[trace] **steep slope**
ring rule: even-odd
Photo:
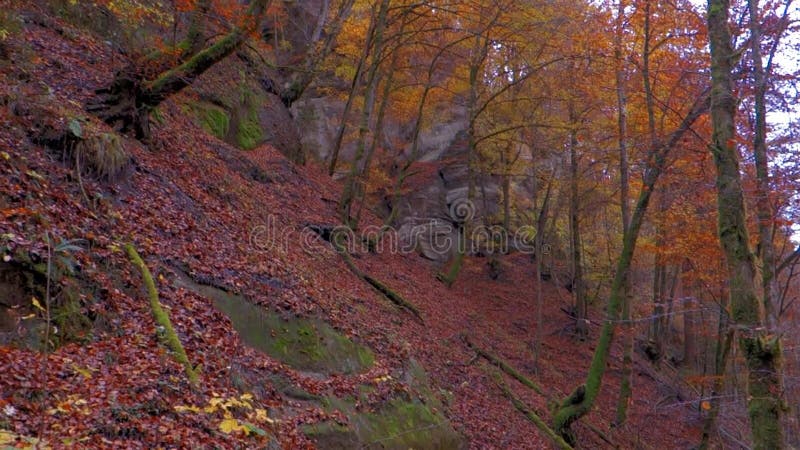
[[[569,294],[545,284],[544,355],[538,374],[532,366],[531,345],[536,325],[533,271],[528,255],[502,256],[503,274],[493,281],[485,258],[468,258],[456,284],[450,290],[434,279],[438,268],[412,251],[354,251],[354,264],[401,294],[421,311],[424,322],[397,308],[351,272],[332,246],[306,225],[336,224],[335,202],[339,187],[314,165],[295,167],[269,145],[243,152],[202,131],[187,107],[191,93],[179,96],[160,108],[151,148],[122,137],[123,146],[133,160],[114,181],[99,181],[86,174],[78,178],[74,159],[61,161],[62,149],[44,148],[31,140],[48,126],[65,128],[76,119],[87,129],[111,132],[81,111],[81,103],[125,61],[105,44],[60,23],[66,33],[29,23],[23,32],[10,37],[12,53],[29,61],[3,64],[0,92],[6,106],[0,110],[0,210],[0,245],[9,264],[40,268],[60,239],[80,239],[84,250],[63,252],[74,263],[82,313],[95,321],[83,339],[63,345],[47,356],[23,348],[0,346],[0,428],[31,437],[40,434],[53,446],[130,447],[253,447],[279,444],[285,448],[314,447],[316,438],[334,439],[308,424],[352,423],[355,416],[336,411],[351,408],[365,414],[382,411],[399,398],[423,409],[433,427],[452,426],[472,448],[547,448],[551,443],[511,405],[493,381],[492,370],[465,345],[462,336],[493,352],[542,385],[554,397],[560,397],[582,379],[591,356],[592,344],[574,342],[565,331],[570,319],[560,310]],[[249,347],[211,298],[176,283],[183,271],[200,284],[220,287],[285,318],[312,317],[326,321],[341,335],[372,350],[375,362],[362,372],[345,373],[308,371]],[[619,354],[616,350],[598,409],[588,420],[621,448],[687,448],[697,441],[700,418],[690,407],[671,400],[644,371],[637,371],[629,424],[609,431],[618,384]],[[120,249],[127,241],[134,244],[157,279],[160,296],[193,364],[201,364],[201,384],[191,388],[179,365],[158,343],[158,334],[146,302],[140,275]],[[512,391],[547,418],[546,399],[508,378]],[[409,430],[371,424],[378,434],[368,445],[398,447],[395,437]],[[609,447],[609,443],[585,426],[576,427],[585,448]],[[258,428],[250,434],[223,426],[229,419]],[[290,390],[329,399],[325,401],[304,400]],[[461,445],[456,441],[438,441],[445,449]],[[227,402],[227,408],[192,409]],[[51,291],[66,293],[67,280]],[[368,214],[367,222],[377,226],[379,218]],[[330,399],[353,399],[349,405]],[[254,413],[262,408],[268,417]]]

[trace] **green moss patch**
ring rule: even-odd
[[[215,287],[196,283],[184,274],[180,274],[175,284],[212,300],[216,308],[230,318],[235,329],[246,344],[298,370],[328,374],[333,373],[350,373],[361,372],[371,367],[374,362],[374,355],[369,349],[354,342],[334,329],[322,320],[313,318],[294,318],[284,319],[278,314],[251,303],[241,296],[234,295]]]
[[[220,139],[224,139],[228,133],[230,122],[230,117],[227,111],[221,107],[212,104],[208,102],[195,102],[190,105],[193,113],[199,125],[210,134]]]
[[[259,120],[257,110],[253,107],[249,107],[246,112],[240,119],[236,131],[236,145],[240,148],[246,150],[250,150],[256,147],[264,141],[264,137]]]
[[[414,397],[396,396],[388,400],[375,409],[368,411],[357,410],[354,399],[329,397],[320,403],[328,412],[339,411],[347,417],[348,425],[330,422],[325,422],[307,426],[303,428],[305,434],[315,440],[319,448],[334,449],[366,448],[373,449],[461,449],[467,447],[467,443],[452,427],[447,419],[440,412],[443,408],[437,397],[433,395],[424,370],[419,364],[412,360],[408,363],[403,380],[418,396]],[[365,384],[359,390],[361,399],[360,404],[367,404],[366,397],[374,388]]]

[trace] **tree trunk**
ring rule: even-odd
[[[569,135],[570,181],[570,204],[569,213],[571,264],[572,262],[572,289],[574,301],[576,323],[575,328],[576,336],[583,341],[588,335],[588,308],[584,292],[584,285],[582,273],[581,243],[580,232],[578,180],[580,176],[579,171],[577,149],[578,143],[576,126],[577,122],[572,105],[570,105],[570,121],[572,128]]]
[[[212,66],[226,57],[242,45],[249,35],[255,28],[270,0],[254,0],[249,6],[243,24],[236,27],[219,41],[196,54],[181,64],[162,73],[152,80],[145,80],[138,68],[130,67],[118,73],[110,86],[97,91],[95,97],[88,102],[86,109],[121,132],[133,131],[137,139],[148,141],[150,136],[149,116],[151,111],[167,98],[188,86],[199,76]]]
[[[667,156],[697,119],[708,107],[708,97],[704,92],[698,98],[687,115],[683,119],[680,126],[671,134],[667,142],[662,146],[649,152],[642,186],[628,228],[624,234],[622,251],[618,260],[606,311],[606,320],[603,324],[585,383],[577,388],[560,405],[554,414],[554,429],[570,443],[575,443],[575,437],[570,427],[572,423],[591,411],[600,389],[612,343],[616,325],[619,319],[624,292],[623,291],[632,261],[640,229],[655,185],[665,166]]]
[[[368,74],[364,102],[359,129],[356,151],[349,173],[344,185],[338,208],[342,222],[353,229],[356,225],[350,213],[353,200],[357,195],[357,191],[360,187],[359,179],[361,174],[362,162],[366,149],[368,135],[370,134],[378,80],[379,68],[383,51],[383,35],[388,13],[390,0],[382,0],[374,18],[374,50]]]
[[[385,75],[384,88],[382,92],[382,98],[379,107],[371,144],[364,161],[363,172],[364,183],[366,184],[369,179],[372,160],[383,133],[383,126],[387,107],[389,103],[390,96],[393,85],[394,75],[396,70],[400,52],[395,49],[392,56],[389,69]],[[355,223],[359,224],[366,197],[366,190],[363,189],[360,196],[359,208],[355,218]],[[401,33],[404,28],[406,23],[404,20],[400,28]]]
[[[615,20],[615,31],[614,54],[616,66],[615,77],[617,100],[618,137],[620,181],[620,203],[621,221],[623,236],[630,223],[629,192],[628,155],[627,146],[627,104],[624,73],[624,60],[622,52],[624,28],[624,14],[625,4],[624,0],[618,0],[617,13]],[[625,276],[626,282],[623,286],[623,297],[622,317],[625,330],[625,341],[623,345],[623,351],[622,370],[619,395],[614,425],[619,426],[625,422],[632,393],[632,373],[634,338],[634,328],[631,319],[631,314],[633,295],[630,276]]]
[[[764,327],[765,322],[763,304],[757,293],[754,259],[749,244],[742,185],[735,136],[736,100],[733,93],[732,60],[733,52],[728,24],[729,0],[708,0],[708,24],[711,60],[712,89],[711,98],[711,115],[713,131],[711,149],[717,170],[716,183],[718,194],[718,234],[726,258],[729,280],[728,285],[732,318],[739,334],[738,341],[748,369],[748,411],[750,417],[754,449],[778,449],[784,446],[781,419],[783,406],[780,367],[782,353],[779,336],[770,334]]]
[[[553,180],[552,177],[548,182],[541,208],[537,218],[536,227],[535,245],[536,273],[537,284],[536,291],[536,329],[534,343],[534,365],[539,372],[539,360],[541,352],[541,345],[543,337],[543,296],[542,285],[543,281],[542,274],[544,259],[543,245],[544,241],[544,235],[549,207],[550,198],[552,190]]]
[[[328,167],[328,172],[329,176],[333,176],[335,171],[347,127],[347,119],[358,91],[358,87],[361,80],[366,61],[371,51],[374,34],[374,23],[372,23],[367,33],[364,47],[357,64],[355,73],[351,82],[350,91],[342,113],[336,138],[331,155]]]
[[[513,144],[512,142],[509,142],[508,147],[500,152],[501,161],[501,165],[503,168],[502,180],[503,202],[503,229],[505,230],[506,236],[510,236],[511,203],[510,192],[511,194],[511,163],[509,162],[510,156],[510,150]]]
[[[704,421],[702,436],[698,450],[706,450],[710,448],[711,436],[716,428],[716,423],[720,408],[720,398],[723,393],[725,385],[725,376],[728,359],[732,345],[733,337],[733,330],[730,328],[728,315],[726,309],[728,305],[720,305],[720,313],[718,329],[718,334],[715,349],[715,361],[714,380],[709,394],[710,400],[710,409]]]
[[[288,108],[298,100],[318,74],[318,67],[330,54],[344,23],[350,15],[355,0],[345,0],[340,6],[335,17],[331,22],[324,35],[324,39],[319,40],[322,33],[320,26],[326,18],[321,16],[313,35],[309,50],[306,54],[302,68],[294,72],[286,88],[273,90],[272,93],[278,95],[284,105]],[[321,14],[327,15],[328,5],[326,1],[323,5]],[[278,83],[268,83],[267,85],[275,89]]]
[[[696,315],[694,311],[695,306],[695,299],[690,296],[683,301],[684,313],[684,357],[683,362],[693,374],[697,366],[697,334],[695,330]]]
[[[771,327],[776,327],[779,307],[777,297],[779,291],[775,274],[776,265],[773,241],[773,231],[774,215],[769,195],[770,185],[766,139],[767,126],[766,121],[766,104],[767,76],[762,59],[761,48],[761,27],[759,21],[759,9],[758,0],[747,0],[750,12],[751,54],[753,66],[755,115],[753,149],[756,172],[756,183],[757,199],[755,203],[758,221],[758,246],[761,265],[762,285],[767,324]]]

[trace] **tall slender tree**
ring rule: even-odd
[[[736,136],[736,100],[733,83],[733,65],[735,56],[728,23],[730,6],[730,0],[708,0],[708,24],[712,86],[711,97],[712,141],[710,147],[717,171],[716,179],[718,212],[718,235],[726,258],[731,315],[748,371],[747,385],[748,389],[747,401],[755,449],[779,449],[784,447],[781,419],[783,404],[780,371],[782,351],[779,337],[767,328],[763,300],[758,295],[755,263],[749,240]]]

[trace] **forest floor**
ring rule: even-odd
[[[333,409],[290,398],[268,381],[279,375],[303,391],[320,396],[358,396],[361,385],[373,388],[357,409],[368,411],[399,392],[415,397],[406,375],[409,360],[417,361],[427,373],[436,408],[472,448],[549,448],[551,442],[506,399],[492,378],[493,369],[464,344],[464,334],[544,387],[548,395],[558,399],[583,382],[599,328],[603,305],[593,305],[589,340],[580,343],[570,335],[571,319],[565,312],[571,294],[550,282],[543,283],[543,342],[539,367],[534,367],[533,346],[537,320],[534,267],[529,254],[502,255],[500,277],[492,280],[487,258],[469,257],[451,289],[435,279],[439,267],[413,253],[358,251],[352,259],[360,269],[385,283],[418,308],[424,321],[393,305],[349,270],[332,246],[307,228],[307,224],[337,224],[336,205],[340,188],[315,162],[298,168],[268,145],[245,153],[203,132],[183,107],[191,91],[163,104],[149,149],[127,138],[122,143],[133,159],[128,172],[115,182],[101,182],[90,176],[77,177],[73,161],[62,161],[59,152],[33,144],[31,137],[49,114],[51,125],[65,127],[73,116],[100,130],[106,129],[84,114],[81,105],[126,62],[105,43],[62,24],[62,32],[31,24],[8,40],[16,62],[0,64],[0,69],[0,218],[0,248],[10,264],[23,256],[44,263],[60,240],[77,240],[83,250],[62,251],[77,269],[74,277],[82,287],[79,306],[94,322],[87,333],[47,354],[12,346],[0,346],[0,431],[0,438],[41,437],[51,446],[151,448],[156,447],[257,447],[277,442],[285,448],[315,447],[314,439],[303,431],[308,424],[348,421]],[[245,344],[229,320],[204,297],[175,285],[176,267],[282,315],[322,318],[345,336],[370,348],[376,361],[363,373],[318,375],[298,370]],[[597,406],[585,419],[621,448],[689,448],[699,441],[701,413],[674,398],[642,369],[648,363],[637,356],[628,422],[611,429],[620,379],[621,351],[616,343]],[[131,241],[155,276],[159,294],[192,363],[201,366],[199,385],[191,387],[180,366],[160,344],[139,272],[121,249]],[[513,392],[548,421],[547,399],[506,377]],[[605,448],[611,446],[581,422],[575,425],[581,448]],[[381,221],[365,210],[365,223],[376,225]]]

